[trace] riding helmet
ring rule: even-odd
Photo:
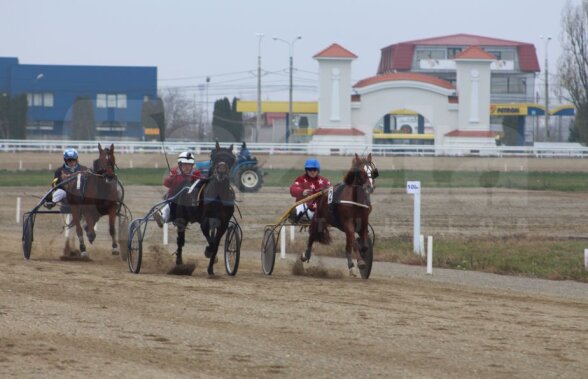
[[[178,163],[182,163],[193,164],[195,163],[194,157],[192,153],[188,151],[187,151],[180,153],[178,156]]]
[[[318,169],[316,170],[320,171],[320,164],[318,160],[313,158],[310,158],[306,160],[304,168],[306,169],[304,170],[313,169]]]
[[[78,153],[75,149],[71,148],[69,148],[65,150],[63,154],[64,161],[66,161],[69,159],[73,159],[77,160],[78,158]]]

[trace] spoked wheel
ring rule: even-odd
[[[275,263],[276,243],[276,237],[273,228],[267,228],[264,233],[261,248],[261,254],[262,270],[265,275],[271,275],[273,271]]]
[[[24,259],[29,261],[32,248],[33,234],[34,216],[29,214],[24,218],[23,227],[22,241],[23,253]]]
[[[368,245],[368,249],[364,252],[360,253],[362,257],[366,264],[366,265],[363,269],[359,269],[362,279],[368,279],[371,273],[373,260],[373,247],[372,238],[368,238],[367,241]],[[359,244],[359,239],[357,239],[357,243]]]
[[[128,251],[128,255],[127,260],[129,268],[132,273],[138,274],[140,271],[142,259],[142,248],[143,238],[141,229],[142,225],[141,220],[136,220],[132,222],[129,230]]]
[[[236,275],[239,265],[240,257],[241,235],[241,231],[239,226],[235,223],[231,222],[226,232],[225,238],[224,249],[225,266],[227,274],[231,276]]]

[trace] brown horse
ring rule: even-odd
[[[379,174],[370,154],[365,158],[360,158],[356,153],[351,166],[344,178],[343,183],[329,189],[328,195],[323,194],[318,200],[317,209],[309,227],[309,236],[306,250],[301,259],[304,263],[311,258],[312,245],[316,241],[323,244],[329,244],[331,239],[328,227],[333,226],[344,232],[346,236],[346,246],[345,250],[350,274],[355,276],[354,265],[351,254],[353,250],[356,259],[358,268],[362,270],[366,268],[366,263],[363,258],[368,248],[369,215],[371,211],[370,195],[375,189],[375,179]],[[356,233],[359,237],[356,244]]]
[[[72,219],[75,226],[80,246],[81,257],[88,257],[84,240],[83,233],[84,229],[90,243],[94,242],[96,235],[94,228],[96,223],[102,215],[108,215],[109,225],[109,231],[112,241],[112,255],[119,255],[119,249],[116,238],[115,222],[120,203],[118,196],[118,181],[115,171],[116,163],[113,144],[108,148],[104,148],[98,143],[99,157],[93,162],[93,170],[76,173],[78,179],[69,181],[64,185],[64,189],[67,193],[67,200],[71,208]],[[86,224],[82,229],[81,220],[83,216]]]

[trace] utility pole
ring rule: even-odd
[[[258,40],[258,55],[257,78],[257,110],[256,125],[256,129],[255,142],[259,142],[259,138],[261,119],[261,115],[262,111],[261,109],[262,105],[261,96],[261,44],[264,34],[262,33],[256,33]]]
[[[208,95],[209,83],[211,79],[208,75],[206,78],[206,120],[205,131],[207,127],[208,128],[211,130],[213,129],[209,128],[209,100]]]
[[[550,139],[549,126],[549,95],[548,72],[548,46],[549,42],[552,38],[548,36],[540,36],[540,38],[544,40],[545,44],[545,71],[544,69],[545,75],[545,117],[546,139],[548,140]]]
[[[293,110],[293,49],[294,43],[303,37],[298,36],[290,42],[283,39],[277,37],[273,37],[273,40],[279,41],[284,43],[289,46],[289,93],[288,114],[286,120],[286,126],[285,143],[289,142],[290,131],[290,127]]]

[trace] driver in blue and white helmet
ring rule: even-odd
[[[67,148],[63,154],[63,159],[64,163],[55,171],[52,186],[55,187],[61,182],[65,180],[76,172],[85,171],[88,169],[84,166],[79,164],[78,159],[78,152],[73,148]],[[55,204],[63,200],[66,196],[66,192],[61,188],[56,188],[50,195],[50,199],[46,199],[45,206],[49,209],[55,206]]]

